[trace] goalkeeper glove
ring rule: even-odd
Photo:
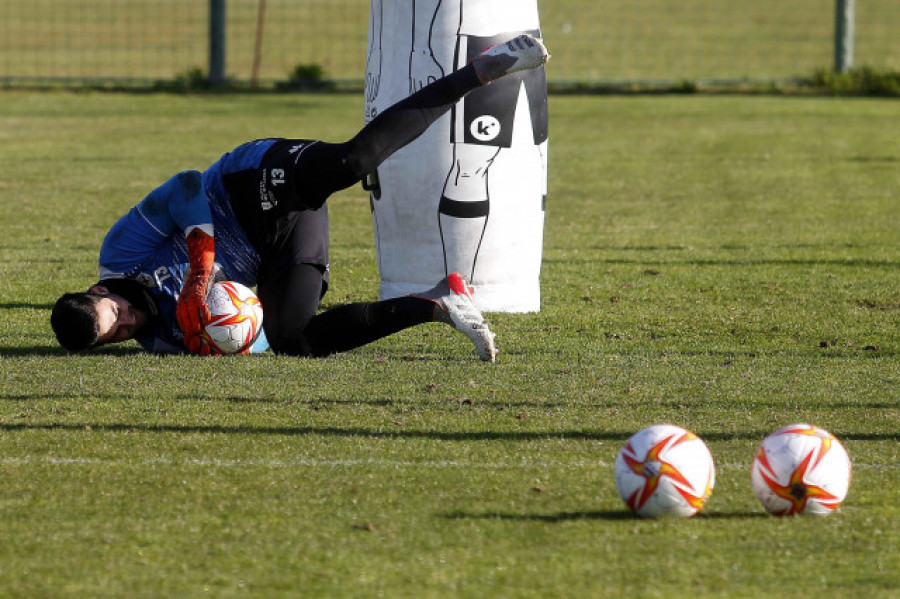
[[[177,301],[176,310],[177,321],[184,335],[184,343],[188,351],[193,354],[207,355],[211,354],[211,348],[201,339],[201,333],[206,324],[212,319],[206,301],[213,277],[215,251],[214,237],[195,227],[186,237],[190,270]]]

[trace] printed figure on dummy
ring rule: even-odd
[[[369,122],[377,116],[378,110],[375,103],[379,96],[382,76],[383,60],[383,52],[382,48],[383,38],[383,19],[382,0],[372,0],[370,21],[369,42],[366,62],[365,111],[365,123]],[[375,173],[369,176],[374,177]]]
[[[446,74],[444,69],[436,57],[432,45],[432,27],[435,14],[443,0],[414,0],[411,5],[413,25],[412,30],[412,48],[409,58],[409,95],[442,77]],[[383,42],[383,0],[373,0],[370,28],[370,42],[367,55],[366,94],[366,121],[377,116],[377,110],[373,104],[379,95],[383,64],[382,46]],[[433,10],[423,9],[420,5],[434,4]]]
[[[439,207],[439,224],[445,259],[445,272],[460,271],[476,284],[479,278],[476,272],[480,248],[490,215],[491,201],[489,182],[490,168],[501,150],[510,148],[519,95],[523,87],[527,98],[533,142],[546,165],[546,157],[540,146],[547,140],[548,128],[545,73],[543,69],[530,71],[530,76],[513,76],[504,81],[499,81],[460,102],[454,110],[451,137],[453,144],[453,163],[448,173]],[[508,39],[512,32],[488,36],[477,35],[485,28],[478,25],[492,22],[489,11],[514,12],[522,8],[515,0],[510,1],[471,2],[460,9],[460,24],[455,68],[467,63],[490,46]],[[540,38],[540,30],[524,29],[514,33],[528,33]],[[547,193],[542,190],[542,208]],[[429,0],[419,0],[424,5]],[[476,10],[467,10],[471,6]]]
[[[476,300],[484,310],[509,311],[531,311],[539,309],[539,276],[546,189],[548,121],[545,71],[540,69],[515,74],[474,92],[454,107],[442,137],[444,145],[420,149],[418,160],[433,163],[408,168],[422,178],[427,171],[436,182],[417,186],[415,193],[436,194],[432,199],[420,198],[418,204],[430,206],[432,225],[420,217],[415,235],[425,239],[427,228],[437,249],[416,251],[426,268],[465,274],[476,291]],[[409,48],[409,94],[472,60],[487,48],[525,32],[540,38],[537,0],[416,0],[400,8],[380,0],[372,0],[367,76],[366,119],[377,115],[379,94],[384,91],[386,31],[412,31]],[[380,218],[388,210],[376,204],[383,196],[403,199],[402,183],[394,186],[394,195],[376,182],[371,186],[377,238]],[[391,266],[379,255],[379,269],[384,279]],[[389,255],[388,241],[378,240],[379,249]],[[409,291],[400,284],[395,293]],[[400,24],[403,17],[409,19],[406,27]],[[496,179],[490,178],[499,167]]]

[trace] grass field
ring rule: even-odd
[[[177,169],[203,168],[236,143],[270,134],[342,139],[361,123],[362,99],[354,96],[187,96],[6,93],[0,103],[0,597],[219,597],[607,597],[768,596],[897,597],[900,593],[900,164],[896,101],[749,97],[551,97],[551,173],[542,282],[543,310],[529,315],[491,314],[502,352],[496,365],[480,364],[468,344],[446,326],[422,327],[361,349],[319,361],[263,356],[214,359],[146,356],[131,344],[76,357],[57,350],[47,320],[56,296],[94,282],[97,250],[108,225]],[[645,425],[666,421],[685,426],[705,438],[718,463],[717,485],[707,509],[690,521],[642,521],[630,516],[615,492],[612,464],[626,437]],[[769,517],[750,492],[749,463],[761,437],[782,425],[802,421],[828,428],[844,442],[854,463],[853,484],[841,512],[825,519]],[[325,304],[374,298],[378,287],[368,202],[357,189],[332,200],[332,289]]]
[[[741,79],[768,80],[810,76],[815,70],[833,67],[834,2],[830,0],[706,0],[678,3],[667,0],[539,0],[542,32],[555,58],[548,68],[550,82],[729,80]],[[10,0],[0,5],[0,82],[5,78],[171,79],[193,68],[208,69],[208,0]],[[264,14],[259,77],[264,81],[284,81],[298,64],[319,64],[330,79],[363,82],[371,0],[268,0]],[[870,0],[856,3],[854,65],[900,70],[900,15],[895,0]],[[248,83],[252,73],[260,0],[227,0],[227,76]],[[420,9],[440,3],[420,1]]]

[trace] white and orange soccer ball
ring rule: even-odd
[[[851,478],[851,466],[848,454],[837,438],[825,430],[802,422],[782,428],[766,437],[759,446],[752,463],[751,478],[754,493],[767,511],[780,516],[803,514],[828,515],[841,505],[848,491]]]
[[[690,517],[702,510],[712,493],[715,481],[715,464],[708,447],[697,435],[683,428],[668,424],[657,424],[645,428],[631,436],[617,456],[615,467],[615,479],[618,492],[629,508],[639,516],[652,518],[665,516]]]
[[[222,281],[213,284],[207,297],[207,303],[212,317],[200,336],[215,350],[223,354],[247,353],[262,331],[263,310],[259,299],[251,289],[239,283],[231,281]]]

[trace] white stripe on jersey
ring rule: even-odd
[[[147,224],[162,237],[168,237],[168,234],[161,231],[154,225],[152,221],[144,215],[140,208],[140,204],[134,206],[136,211]]]

